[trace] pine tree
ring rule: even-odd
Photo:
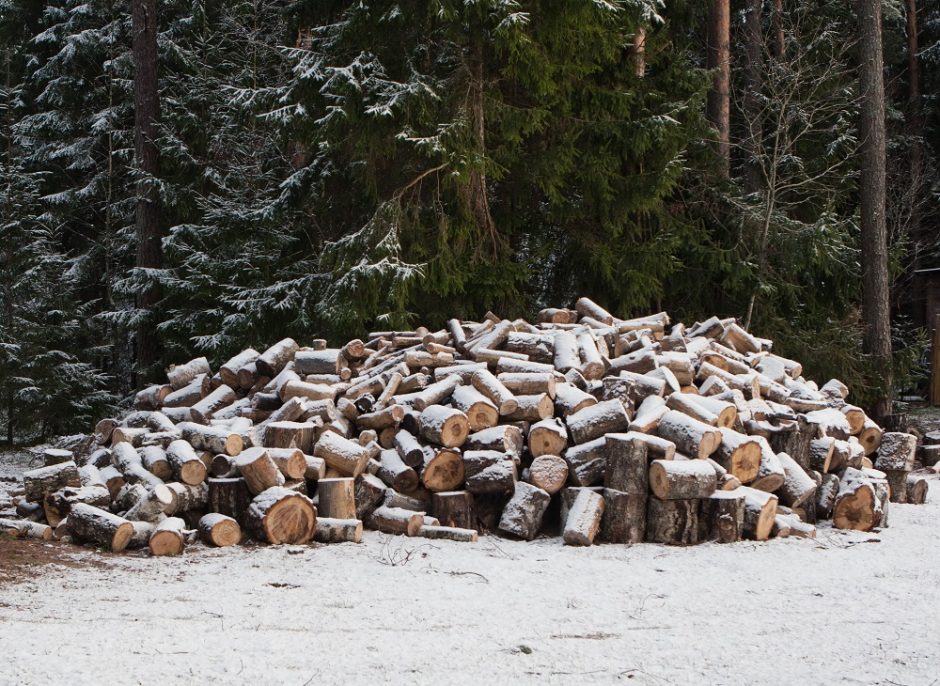
[[[0,422],[4,425],[7,440],[11,445],[16,438],[38,438],[65,431],[90,421],[94,413],[114,398],[104,391],[106,379],[92,364],[96,349],[83,349],[75,343],[86,338],[87,309],[75,287],[75,261],[63,252],[62,235],[44,209],[40,194],[42,175],[27,169],[14,127],[23,105],[23,86],[13,78],[21,74],[24,55],[10,44],[0,52],[6,80],[0,90],[0,142],[3,152],[0,161],[0,280]]]

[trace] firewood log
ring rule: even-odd
[[[423,496],[421,497],[414,497],[393,490],[390,488],[385,491],[385,495],[382,504],[388,507],[399,508],[424,513],[430,508],[430,494],[427,498],[423,498],[424,491],[417,490],[413,492]]]
[[[425,456],[420,478],[421,484],[431,492],[451,491],[457,488],[464,482],[465,474],[464,463],[459,452],[453,449],[430,446],[425,446],[424,450]]]
[[[515,411],[506,416],[506,420],[512,422],[526,421],[529,422],[538,422],[542,420],[553,416],[554,408],[554,404],[550,396],[546,393],[530,395],[519,395],[514,397],[517,402],[517,407]]]
[[[700,502],[699,525],[699,541],[715,541],[721,543],[728,543],[740,541],[743,535],[745,514],[746,510],[745,495],[739,491],[726,491],[718,490]]]
[[[638,543],[644,541],[646,525],[647,493],[627,493],[609,488],[604,488],[602,494],[605,504],[599,536],[601,540],[612,543]]]
[[[379,461],[379,465],[376,475],[391,488],[400,491],[409,491],[418,486],[418,476],[414,469],[405,464],[397,450],[393,449],[382,450]]]
[[[355,477],[363,472],[370,457],[369,450],[355,442],[347,439],[332,432],[324,432],[320,437],[314,449],[314,456],[322,458],[328,466],[335,469],[344,475]]]
[[[462,383],[460,375],[449,375],[434,383],[429,385],[417,392],[406,395],[398,395],[393,397],[394,402],[408,408],[412,408],[418,411],[422,411],[428,407],[445,402]]]
[[[758,435],[756,438],[761,446],[761,459],[756,478],[748,484],[753,488],[769,492],[773,492],[780,488],[784,483],[785,479],[785,472],[779,460],[766,439]]]
[[[136,550],[148,547],[150,538],[155,528],[154,522],[138,521],[132,521],[133,533],[126,549],[132,549]]]
[[[513,425],[499,425],[470,434],[462,447],[466,450],[495,450],[509,455],[518,461],[524,446],[524,432],[520,427]]]
[[[556,377],[553,373],[513,372],[505,373],[497,374],[497,379],[512,393],[518,395],[548,394],[550,398],[555,399]]]
[[[450,540],[458,542],[478,542],[478,532],[474,529],[462,528],[434,525],[424,525],[419,529],[418,536],[435,540]]]
[[[154,445],[142,447],[139,452],[143,466],[150,472],[160,479],[165,481],[173,478],[173,468],[170,464],[163,447]]]
[[[251,348],[247,348],[231,358],[219,367],[219,372],[222,382],[232,388],[240,388],[241,386],[238,375],[240,370],[247,365],[255,362],[261,353]]]
[[[638,404],[648,396],[653,395],[662,397],[665,394],[666,384],[664,380],[628,371],[621,371],[619,374],[620,378],[632,384],[632,394],[634,402]]]
[[[93,506],[77,502],[71,509],[68,518],[68,532],[76,541],[93,543],[115,552],[120,552],[126,548],[133,534],[134,529],[130,522],[125,519]]]
[[[830,437],[824,437],[811,440],[810,446],[810,466],[815,470],[825,474],[831,471],[833,457],[836,440]]]
[[[157,556],[173,556],[181,554],[185,547],[186,539],[185,533],[186,525],[183,519],[175,517],[169,517],[155,525],[149,540],[149,548],[152,555]]]
[[[98,421],[93,432],[96,442],[100,445],[110,444],[113,431],[118,425],[118,422],[112,418],[105,418]]]
[[[434,377],[437,381],[441,381],[450,376],[457,376],[463,385],[470,385],[473,374],[477,371],[488,369],[488,365],[483,362],[478,362],[460,361],[452,366],[442,367],[436,367],[434,370]],[[421,390],[421,388],[426,388],[426,384],[415,390]],[[404,379],[402,385],[403,387],[408,379]]]
[[[292,338],[285,338],[264,351],[257,359],[255,363],[259,373],[273,379],[284,369],[288,362],[293,360],[295,354],[299,348],[298,344]]]
[[[384,499],[387,489],[386,485],[377,477],[369,474],[363,474],[355,479],[356,518],[364,521],[368,520],[374,510],[381,505]]]
[[[536,458],[543,455],[561,455],[567,447],[567,430],[565,426],[560,420],[553,418],[547,418],[531,425],[528,433],[527,442],[530,453]]]
[[[819,389],[821,392],[829,397],[841,400],[848,396],[849,390],[847,386],[842,382],[836,379],[831,379]]]
[[[169,445],[166,451],[167,460],[172,468],[177,480],[188,485],[197,485],[203,482],[208,474],[206,466],[189,443],[184,440],[176,440]]]
[[[479,370],[472,375],[471,379],[471,383],[478,391],[489,399],[498,409],[500,415],[503,416],[509,415],[517,409],[518,404],[515,398],[512,394],[493,374],[486,370]]]
[[[662,416],[656,430],[659,436],[675,443],[679,451],[692,457],[703,458],[710,456],[722,445],[722,433],[717,429],[677,411],[671,410]]]
[[[808,500],[815,499],[816,483],[797,462],[785,453],[778,453],[776,456],[784,472],[784,483],[776,490],[780,504],[789,507],[799,507]]]
[[[466,490],[475,495],[487,494],[492,495],[511,494],[514,490],[517,478],[516,465],[512,458],[504,453],[491,450],[467,450],[462,457]]]
[[[142,445],[144,437],[150,433],[149,429],[145,427],[129,427],[117,426],[112,433],[111,443],[112,447],[118,444],[126,444],[136,448]]]
[[[210,377],[204,373],[196,377],[186,385],[168,394],[164,399],[162,404],[162,408],[165,413],[168,408],[189,408],[211,392]]]
[[[875,468],[883,471],[890,470],[912,471],[915,459],[917,439],[913,434],[894,432],[884,432],[877,454],[877,458],[874,462]]]
[[[161,519],[168,507],[173,503],[174,497],[170,489],[165,485],[158,485],[151,489],[132,507],[124,514],[125,518],[132,521],[144,521],[155,522]]]
[[[921,475],[907,474],[904,486],[906,492],[905,501],[911,504],[925,504],[928,492],[928,483],[925,477]]]
[[[336,519],[356,519],[355,482],[353,478],[322,479],[318,484],[317,492],[318,500],[318,513],[326,517]]]
[[[811,524],[805,523],[796,514],[776,514],[774,524],[772,531],[772,536],[781,538],[790,537],[794,537],[816,539],[816,527]]]
[[[314,540],[321,543],[340,543],[344,542],[361,543],[362,537],[363,521],[356,519],[339,519],[317,516]]]
[[[609,400],[589,406],[567,416],[566,422],[570,436],[576,444],[585,443],[609,433],[627,430],[630,420],[622,403],[615,400]]]
[[[604,484],[606,488],[630,494],[641,494],[645,496],[649,489],[648,445],[636,437],[636,433],[611,433],[606,435],[605,439],[606,465],[604,479]]]
[[[657,368],[656,352],[650,348],[644,348],[622,355],[611,360],[608,373],[615,374],[625,371],[641,374],[645,374]]]
[[[73,460],[28,471],[23,473],[24,493],[27,501],[41,503],[47,494],[58,490],[64,487],[80,487],[81,483],[78,468]]]
[[[128,483],[142,484],[150,488],[163,482],[144,468],[141,457],[129,443],[117,443],[112,448],[112,461],[114,465],[121,473]]]
[[[672,545],[691,545],[699,542],[699,525],[698,521],[699,507],[699,500],[663,500],[651,495],[648,499],[647,506],[645,539],[651,542]]]
[[[841,480],[838,475],[832,474],[823,474],[821,484],[817,487],[816,498],[816,512],[818,517],[826,519],[831,518],[832,512],[840,487]]]
[[[603,482],[606,468],[606,440],[604,436],[591,441],[568,448],[563,456],[568,465],[569,471],[569,481],[578,486],[592,486]]]
[[[578,334],[576,338],[579,356],[582,360],[578,370],[589,380],[594,380],[602,378],[606,371],[606,366],[598,349],[597,343],[592,335],[586,331]]]
[[[193,486],[175,482],[165,484],[171,495],[171,502],[166,507],[164,513],[168,516],[181,515],[190,511],[205,508],[209,501],[209,488],[205,483]]]
[[[234,518],[217,513],[209,513],[200,518],[197,528],[201,539],[207,544],[217,547],[228,547],[240,543],[242,535],[240,526]]]
[[[575,307],[576,312],[583,317],[589,317],[597,320],[608,326],[614,324],[614,317],[609,312],[587,297],[582,297],[577,300]]]
[[[213,375],[207,359],[201,356],[181,365],[171,365],[167,372],[167,378],[171,387],[174,391],[182,388],[189,384],[200,374],[204,374],[210,377]]]
[[[907,503],[907,478],[911,472],[904,470],[882,470],[886,476],[889,487],[889,492],[890,502],[899,503]]]
[[[285,401],[294,397],[316,401],[321,400],[334,400],[337,393],[337,387],[333,385],[318,383],[313,383],[297,379],[288,379],[279,389],[278,393],[280,400]]]
[[[729,491],[732,493],[743,492],[745,499],[744,533],[747,538],[759,541],[767,540],[770,536],[777,510],[778,499],[774,494],[744,486],[734,491]]]
[[[6,533],[12,536],[20,538],[28,538],[46,541],[52,540],[54,534],[53,527],[48,525],[26,520],[16,520],[0,518],[0,532]]]
[[[309,453],[313,451],[314,444],[318,426],[318,420],[310,420],[305,422],[285,421],[272,421],[264,424],[262,444],[266,447],[281,448],[296,448],[305,453]]]
[[[315,529],[317,511],[308,497],[281,487],[273,487],[255,496],[246,513],[246,528],[259,540],[272,544],[304,544],[312,539]]]
[[[394,446],[403,462],[408,466],[414,469],[422,466],[424,462],[424,455],[423,448],[416,438],[408,431],[402,429],[396,432],[394,439]]]
[[[649,467],[649,484],[651,492],[661,500],[688,499],[700,499],[709,497],[717,489],[717,476],[714,470],[706,460],[689,460],[685,461],[671,460],[653,460]]]
[[[68,450],[52,448],[47,448],[42,450],[43,461],[45,466],[51,466],[67,462],[74,462],[74,455],[72,451]]]
[[[284,486],[285,478],[273,460],[268,454],[266,449],[258,447],[245,450],[236,457],[236,466],[248,489],[253,495],[257,495],[270,488]]]
[[[190,407],[190,412],[194,422],[200,424],[208,424],[209,420],[213,417],[215,412],[227,406],[236,400],[235,391],[224,383]]]
[[[114,465],[109,465],[100,469],[100,475],[113,499],[126,483],[123,475]]]
[[[416,536],[424,523],[423,513],[383,506],[377,508],[371,515],[368,521],[369,526],[385,533],[396,534],[404,534],[410,537]]]
[[[643,433],[651,433],[655,431],[664,415],[670,411],[668,408],[664,399],[656,395],[650,395],[645,398],[637,408],[633,419],[630,423],[628,428],[632,431]]]
[[[555,408],[556,415],[567,417],[597,403],[597,399],[592,395],[576,387],[570,383],[556,383]]]
[[[587,546],[591,545],[600,529],[605,506],[605,501],[602,495],[587,489],[582,489],[568,511],[563,530],[563,540],[566,545]]]
[[[871,455],[877,451],[882,441],[883,435],[882,429],[873,421],[870,418],[866,417],[862,428],[857,437],[864,449],[866,456]]]
[[[293,359],[295,372],[302,376],[316,374],[339,374],[345,363],[341,350],[337,349],[310,350],[306,349],[299,349],[294,354]]]
[[[541,528],[542,521],[550,501],[550,495],[540,488],[524,482],[517,482],[513,490],[512,496],[503,509],[498,525],[500,530],[526,540],[533,540]]]
[[[297,480],[305,478],[308,470],[307,458],[303,452],[295,448],[264,448],[267,454],[275,464],[286,480]],[[319,476],[319,469],[315,467],[315,473]]]
[[[136,393],[134,400],[134,408],[141,410],[157,410],[162,406],[166,398],[173,390],[169,384],[160,384],[147,387]]]
[[[555,455],[540,455],[533,460],[528,470],[528,482],[540,488],[551,495],[561,490],[564,486],[568,477],[568,465],[562,458]]]
[[[474,509],[474,499],[473,494],[467,491],[446,491],[432,494],[432,501],[431,512],[439,520],[443,526],[464,529],[476,529],[476,517]]]
[[[496,374],[509,373],[555,373],[554,367],[550,364],[535,362],[531,360],[521,360],[502,356],[496,361],[495,370]]]
[[[499,411],[496,405],[488,398],[471,386],[458,386],[453,391],[452,398],[453,406],[467,416],[471,431],[477,431],[494,426],[499,422]]]
[[[405,408],[393,404],[383,409],[373,412],[359,415],[356,421],[360,427],[378,430],[399,424],[404,416]]]
[[[459,410],[438,405],[431,405],[423,410],[420,417],[420,424],[421,436],[426,440],[445,447],[454,448],[463,445],[469,434],[470,428],[467,416]]]

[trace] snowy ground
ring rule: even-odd
[[[0,639],[5,659],[0,665],[0,684],[186,684],[190,683],[259,684],[493,683],[778,684],[880,684],[928,686],[940,681],[940,482],[933,480],[927,506],[892,506],[891,527],[871,536],[822,529],[817,541],[791,540],[676,549],[653,545],[566,548],[555,538],[525,544],[483,536],[477,545],[409,539],[368,532],[363,544],[300,547],[190,548],[181,559],[111,556],[74,548],[11,583],[0,582]]]

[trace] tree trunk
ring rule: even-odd
[[[712,0],[708,19],[707,42],[707,68],[714,71],[713,85],[707,96],[707,117],[716,129],[718,134],[717,149],[720,161],[719,173],[726,179],[729,173],[730,157],[730,0]]]
[[[747,0],[744,28],[746,57],[744,105],[745,119],[745,148],[747,156],[744,165],[744,188],[746,193],[755,193],[762,188],[762,176],[758,158],[762,148],[763,124],[760,114],[761,109],[760,94],[763,87],[763,59],[764,51],[762,25],[762,16],[763,0]]]
[[[908,73],[908,106],[909,126],[908,130],[912,138],[910,156],[911,182],[921,187],[923,176],[923,149],[921,137],[923,133],[924,119],[921,109],[920,94],[920,80],[919,43],[916,0],[906,0],[907,69]],[[916,208],[918,198],[914,198],[911,227],[916,231],[919,226],[919,213]]]
[[[879,399],[875,402],[872,413],[875,420],[879,421],[889,414],[892,378],[886,214],[886,154],[885,95],[883,75],[883,64],[881,0],[858,0],[859,33],[860,85],[862,100],[860,111],[860,131],[862,143],[862,161],[860,193],[862,282],[862,308],[865,328],[863,342],[864,352],[871,356],[881,386]]]
[[[162,261],[159,192],[155,181],[159,173],[159,155],[156,143],[160,109],[158,88],[157,21],[156,0],[134,0],[132,6],[135,103],[135,151],[140,178],[137,190],[136,225],[137,242],[136,267],[140,269],[160,269]],[[158,345],[155,316],[155,308],[161,296],[157,285],[146,285],[137,293],[136,306],[145,315],[137,331],[136,350],[138,368],[145,376],[158,358]]]

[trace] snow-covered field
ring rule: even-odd
[[[368,531],[363,543],[304,547],[190,548],[181,559],[107,556],[76,548],[72,554],[108,563],[75,569],[49,564],[17,583],[0,586],[0,684],[273,684],[480,683],[793,684],[881,684],[927,686],[940,680],[940,484],[935,479],[927,506],[893,506],[891,527],[870,536],[822,529],[817,540],[785,540],[676,549],[653,545],[565,548],[557,538],[524,543],[483,536],[477,545],[391,537]]]

